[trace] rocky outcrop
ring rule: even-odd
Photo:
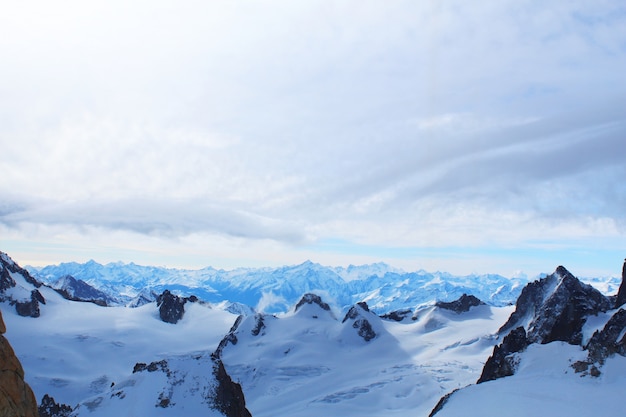
[[[17,312],[20,316],[27,317],[31,317],[36,318],[40,316],[40,303],[45,304],[45,299],[37,289],[31,291],[30,301],[19,301],[15,303],[15,307]]]
[[[453,395],[460,390],[457,388],[440,398],[440,399],[433,409],[430,413],[428,417],[434,417],[438,412],[442,410],[444,406],[448,401],[452,395]]]
[[[600,368],[605,364],[606,359],[616,354],[626,357],[626,310],[620,309],[614,313],[601,330],[596,330],[585,347],[588,353],[586,360],[576,362],[571,366],[576,372],[584,375],[599,376],[601,373]]]
[[[17,312],[20,316],[33,317],[40,317],[40,304],[46,304],[45,299],[38,289],[43,285],[31,276],[29,272],[19,266],[4,252],[0,252],[0,301],[6,301],[15,306]],[[25,283],[18,284],[15,277],[21,275]],[[30,298],[26,295],[30,290]]]
[[[159,309],[159,314],[162,321],[169,323],[175,324],[183,318],[185,310],[184,309],[184,305],[188,302],[197,302],[198,298],[194,296],[186,297],[180,297],[171,293],[169,290],[165,290],[157,299],[157,306]]]
[[[262,333],[263,329],[266,327],[263,315],[261,314],[256,314],[254,318],[255,320],[255,324],[251,331],[252,336],[257,336]]]
[[[244,394],[240,384],[234,382],[226,371],[222,361],[216,359],[213,373],[218,383],[215,389],[215,393],[213,403],[214,408],[218,410],[228,417],[251,417],[251,414],[246,407]]]
[[[352,321],[352,327],[357,330],[357,334],[367,342],[377,337],[377,334],[373,328],[372,325],[364,313],[370,313],[367,303],[363,302],[360,302],[351,307],[342,321],[344,323],[350,320]]]
[[[252,417],[246,407],[244,394],[240,384],[233,381],[226,371],[222,361],[222,352],[228,343],[237,344],[237,340],[236,333],[243,320],[243,316],[239,316],[231,328],[228,334],[223,338],[215,352],[212,353],[211,358],[214,363],[213,372],[218,383],[215,389],[213,403],[213,407],[220,411],[228,417]],[[258,314],[255,317],[256,324],[252,331],[253,335],[256,328],[260,330],[265,327],[262,315]]]
[[[233,325],[229,331],[220,342],[216,350],[212,355],[212,359],[221,359],[223,349],[230,343],[235,346],[238,342],[238,339],[236,333],[239,327],[244,319],[244,315],[238,316]]]
[[[528,323],[526,330],[527,336],[530,343],[549,343],[555,341],[563,341],[570,344],[579,345],[582,341],[582,328],[588,316],[607,311],[611,308],[611,303],[608,298],[591,286],[581,282],[561,265],[554,273],[538,281],[528,284],[523,290],[516,304],[516,309],[507,322],[499,329],[499,334],[505,334],[509,330]]]
[[[626,356],[626,335],[624,331],[626,328],[626,310],[620,309],[611,317],[602,330],[594,332],[586,347],[590,360],[598,363],[603,364],[605,359],[615,354]]]
[[[228,417],[252,417],[245,405],[245,398],[241,386],[233,381],[227,372],[220,357],[222,351],[218,350],[208,357],[201,355],[194,359],[212,365],[212,374],[214,379],[211,384],[198,389],[198,387],[192,388],[194,395],[201,392],[205,404]],[[163,373],[167,378],[167,384],[155,399],[155,407],[166,408],[177,406],[175,391],[186,385],[186,380],[189,376],[187,371],[181,371],[174,360],[173,366],[167,359],[148,363],[136,363],[133,370],[133,374],[142,373]],[[120,397],[125,398],[127,393],[118,390]],[[194,386],[201,379],[196,376],[194,380]],[[192,395],[191,391],[183,396]]]
[[[67,404],[57,403],[53,397],[45,394],[38,408],[39,413],[39,417],[70,417],[73,410],[73,408]]]
[[[24,381],[24,371],[9,342],[3,335],[6,329],[0,312],[0,416],[23,417],[38,417],[37,403],[34,395],[31,389]]]
[[[161,360],[159,361],[155,361],[148,364],[140,362],[135,364],[132,373],[147,372],[152,372],[161,371],[167,374],[171,373],[170,372],[168,366],[168,362],[165,360]]]
[[[493,353],[488,359],[484,366],[481,376],[477,382],[480,383],[497,379],[503,377],[513,375],[517,364],[517,359],[516,354],[525,350],[529,343],[527,339],[525,329],[520,326],[510,332],[499,346],[495,346]]]
[[[486,305],[481,300],[476,297],[472,295],[463,294],[460,298],[454,301],[450,302],[442,302],[440,301],[436,303],[437,307],[453,311],[458,314],[469,311],[471,307],[482,305]]]
[[[306,304],[313,304],[317,305],[321,308],[326,311],[331,311],[330,307],[327,303],[323,302],[320,296],[312,293],[306,293],[301,299],[295,306],[295,311],[297,311]]]
[[[383,319],[388,320],[392,320],[398,322],[400,322],[409,317],[411,317],[413,321],[414,320],[418,319],[413,315],[413,311],[409,309],[402,309],[404,310],[399,310],[390,312],[379,316]]]
[[[15,281],[11,276],[9,272],[8,268],[4,267],[4,263],[0,263],[0,292],[4,292],[8,289],[16,286],[16,282]]]
[[[32,277],[28,271],[22,268],[16,263],[5,253],[0,251],[0,291],[1,291],[9,287],[4,287],[6,281],[13,284],[8,286],[13,288],[16,284],[14,280],[10,277],[9,272],[21,275],[23,276],[25,280],[36,288],[42,287],[42,283]]]
[[[626,303],[626,258],[623,265],[622,274],[622,281],[620,286],[618,292],[615,304],[615,308],[619,308],[620,307]]]
[[[562,266],[559,266],[554,273],[540,280],[528,284],[523,290],[516,304],[516,308],[505,325],[499,330],[500,335],[506,334],[501,344],[495,347],[492,355],[485,364],[479,383],[514,374],[517,361],[517,353],[521,352],[531,343],[543,344],[560,341],[575,345],[582,345],[582,329],[588,317],[609,310],[612,304],[609,299],[594,288],[581,282]],[[599,340],[600,336],[594,336]]]

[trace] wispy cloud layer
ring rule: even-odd
[[[242,241],[278,249],[267,263],[288,262],[301,256],[324,257],[324,242],[335,239],[376,248],[389,255],[391,248],[411,248],[416,257],[434,247],[498,247],[541,248],[541,242],[576,242],[575,249],[625,237],[626,169],[622,153],[626,131],[626,7],[615,1],[577,1],[548,5],[529,0],[482,3],[455,1],[421,2],[306,2],[137,2],[76,2],[62,6],[45,2],[10,5],[0,16],[0,116],[0,224],[8,246],[37,230],[32,238],[53,241],[58,227],[88,230],[91,237],[100,230],[146,237],[177,248],[192,235],[194,243],[218,239],[245,263],[250,254],[241,251]],[[330,261],[350,263],[349,255],[334,254]]]

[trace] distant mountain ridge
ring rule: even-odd
[[[120,263],[100,264],[94,261],[83,263],[65,263],[38,268],[25,267],[32,275],[43,282],[53,284],[63,277],[69,276],[82,281],[109,297],[108,303],[123,305],[137,305],[154,300],[155,296],[167,289],[182,296],[194,295],[203,300],[215,303],[226,301],[248,305],[270,313],[285,312],[305,293],[316,292],[325,294],[325,298],[345,309],[360,301],[366,301],[374,312],[382,313],[439,301],[451,301],[459,298],[462,294],[472,294],[491,305],[498,306],[513,304],[528,281],[526,278],[508,278],[495,274],[457,276],[443,272],[406,272],[383,263],[367,265],[342,267],[328,267],[309,261],[296,265],[271,268],[240,268],[232,270],[219,270],[211,267],[195,270],[176,269]]]

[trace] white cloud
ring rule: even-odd
[[[547,232],[569,239],[575,236],[612,236],[623,231],[626,190],[621,186],[625,168],[620,155],[624,130],[626,13],[613,1],[580,1],[546,5],[527,0],[492,3],[402,1],[383,5],[377,2],[187,2],[73,2],[64,7],[46,2],[9,5],[0,17],[0,53],[7,61],[0,68],[0,192],[5,198],[0,207],[0,222],[19,231],[32,224],[111,231],[183,239],[194,234],[270,242],[299,251],[317,239],[336,238],[381,245],[521,244]]]

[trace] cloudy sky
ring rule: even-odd
[[[310,1],[24,1],[3,5],[0,25],[0,248],[22,264],[38,265],[68,261],[121,261],[177,267],[271,266],[312,261],[332,266],[384,261],[407,270],[440,270],[458,273],[538,274],[562,264],[578,275],[619,275],[626,252],[626,6],[622,0],[542,1]]]

